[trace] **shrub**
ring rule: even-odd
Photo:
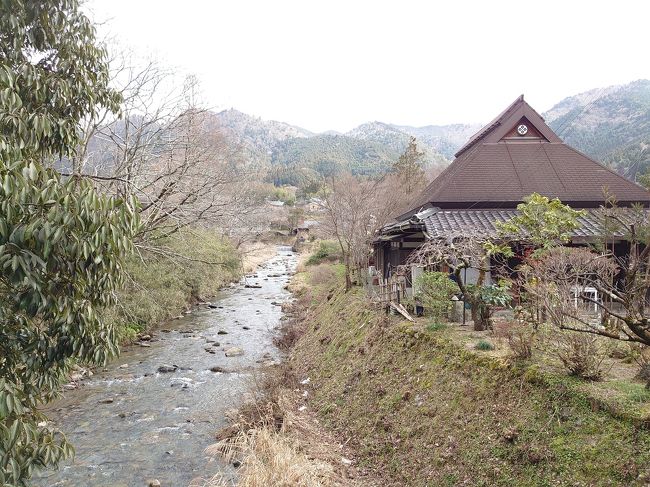
[[[451,298],[458,290],[457,284],[449,278],[446,273],[438,272],[425,272],[416,279],[415,286],[417,293],[415,298],[421,302],[425,309],[428,315],[432,317],[437,322],[447,315],[451,308],[452,304]]]
[[[633,359],[640,367],[635,379],[641,380],[646,382],[646,388],[650,390],[650,347],[639,344],[633,344],[631,347],[631,354]]]
[[[506,340],[514,358],[520,360],[528,359],[532,357],[534,342],[535,344],[536,334],[534,328],[528,324],[515,321],[510,321],[506,322],[502,322],[495,326],[495,332],[497,336]]]
[[[585,333],[573,332],[560,332],[556,344],[555,353],[562,363],[570,375],[582,378],[588,380],[596,381],[601,379],[603,374],[603,362],[607,354],[600,345],[597,337]]]
[[[330,261],[331,262],[339,260],[341,255],[340,249],[337,243],[333,241],[321,241],[318,248],[314,254],[312,254],[306,262],[307,265],[316,265],[326,261]]]
[[[485,340],[481,340],[473,347],[477,350],[484,351],[489,351],[494,350],[494,346],[489,342]]]
[[[445,329],[447,328],[447,325],[443,323],[436,322],[434,321],[427,326],[427,330],[433,332]]]
[[[153,252],[143,252],[138,256],[131,257],[127,262],[125,268],[129,276],[125,286],[117,292],[117,305],[106,310],[106,319],[116,323],[121,342],[130,341],[140,332],[180,313],[190,304],[217,293],[221,286],[240,275],[240,261],[234,248],[228,241],[211,231],[203,229],[185,229],[174,236],[157,243],[157,249]],[[170,257],[159,255],[161,251],[174,252]]]

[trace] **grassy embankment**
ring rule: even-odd
[[[128,277],[123,288],[117,294],[118,304],[107,311],[108,318],[116,324],[121,340],[126,341],[134,339],[138,333],[145,332],[152,327],[183,312],[192,304],[214,295],[225,284],[239,277],[243,271],[240,256],[236,250],[227,240],[208,230],[192,229],[156,244],[179,256],[169,254],[165,256],[155,252],[136,252],[126,263],[125,268],[128,273]],[[220,264],[211,265],[207,262]]]
[[[458,485],[485,486],[544,486],[647,485],[650,480],[650,396],[636,396],[643,386],[635,387],[630,401],[605,401],[588,392],[583,381],[546,371],[531,363],[512,361],[471,349],[456,340],[451,330],[404,322],[371,309],[360,289],[344,293],[340,266],[320,265],[297,275],[293,285],[304,308],[304,318],[291,333],[298,336],[288,366],[298,378],[309,377],[307,406],[356,453],[356,465],[383,479],[385,485],[433,486]]]

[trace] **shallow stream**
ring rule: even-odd
[[[32,484],[36,486],[115,487],[147,486],[150,479],[158,479],[163,487],[185,487],[195,478],[208,478],[219,471],[229,476],[233,474],[233,468],[205,455],[203,450],[214,441],[215,432],[227,424],[225,412],[242,404],[253,385],[256,369],[279,358],[279,352],[273,344],[273,336],[282,316],[281,304],[291,297],[284,288],[296,266],[296,257],[288,247],[279,247],[277,255],[259,268],[256,273],[224,290],[207,305],[196,306],[187,316],[172,321],[154,333],[151,341],[124,349],[120,357],[105,369],[83,381],[78,389],[67,391],[62,399],[49,406],[46,414],[67,436],[76,449],[75,460],[60,466],[60,470],[44,472]],[[242,355],[226,357],[226,351],[240,347]],[[212,372],[215,367],[221,367],[226,372]]]

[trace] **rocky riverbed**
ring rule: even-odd
[[[273,344],[273,336],[282,316],[281,304],[291,298],[285,287],[296,266],[296,257],[288,247],[279,247],[276,255],[240,282],[223,291],[210,303],[199,305],[183,317],[172,321],[139,343],[124,349],[119,359],[90,377],[79,372],[76,377],[78,387],[65,391],[64,397],[48,407],[46,413],[53,423],[63,430],[76,449],[75,460],[62,465],[58,471],[46,471],[33,481],[34,486],[117,487],[159,485],[166,487],[186,487],[193,479],[208,478],[219,471],[234,476],[234,468],[206,456],[203,450],[214,441],[214,433],[226,424],[226,412],[240,405],[251,391],[257,368],[279,359],[279,353]]]

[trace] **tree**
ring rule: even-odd
[[[247,214],[254,213],[261,203],[255,191],[242,191],[242,185],[255,185],[255,171],[250,167],[243,167],[238,147],[227,139],[211,113],[201,105],[199,84],[195,76],[188,76],[181,87],[175,82],[173,73],[153,61],[141,62],[126,53],[118,52],[112,56],[111,81],[118,89],[124,100],[121,107],[122,119],[116,120],[99,111],[85,121],[81,148],[67,169],[101,185],[105,192],[123,197],[136,197],[141,203],[142,225],[136,239],[138,249],[161,251],[153,244],[184,228],[199,225],[221,226],[225,233],[230,233],[230,223],[235,222],[239,225]]]
[[[325,213],[324,230],[329,232],[339,244],[345,266],[345,273],[346,291],[353,286],[353,273],[367,267],[370,254],[372,241],[377,231],[390,220],[401,197],[399,189],[393,186],[388,178],[371,178],[360,176],[353,176],[348,173],[330,179],[329,184],[323,192],[323,206]]]
[[[464,300],[470,303],[475,330],[479,331],[491,328],[491,319],[493,306],[498,305],[505,306],[510,302],[509,287],[508,283],[490,284],[485,284],[486,277],[490,269],[490,261],[492,256],[501,255],[511,255],[507,248],[494,245],[491,239],[477,233],[471,234],[466,233],[460,236],[451,236],[447,239],[433,239],[426,242],[410,256],[409,261],[430,268],[444,266],[449,269]],[[463,271],[470,269],[478,270],[477,283],[465,283]]]
[[[288,225],[291,232],[295,231],[304,219],[305,215],[305,210],[301,207],[294,207],[289,210],[287,220]]]
[[[422,189],[426,179],[423,167],[423,157],[425,153],[417,148],[416,138],[411,135],[408,145],[404,152],[393,166],[393,170],[397,175],[400,180],[405,195],[408,197]]]
[[[48,426],[39,410],[40,406],[55,396],[72,360],[101,364],[116,351],[116,338],[112,326],[100,318],[102,307],[112,301],[113,292],[120,282],[122,259],[130,251],[130,240],[139,225],[133,202],[101,196],[90,183],[75,177],[64,180],[45,164],[56,156],[72,157],[78,142],[81,120],[100,109],[118,110],[119,95],[108,88],[108,73],[105,63],[105,51],[96,45],[94,30],[75,0],[7,0],[0,8],[0,485],[25,486],[35,468],[54,465],[73,451],[62,434]]]
[[[603,244],[598,248],[556,248],[536,261],[530,262],[523,279],[526,290],[541,302],[549,321],[563,329],[593,334],[618,340],[650,345],[650,318],[647,311],[647,297],[650,293],[650,226],[645,209],[639,208],[622,208],[613,207],[599,209],[600,228],[604,229]],[[580,314],[573,302],[578,297],[594,306],[604,316],[600,323],[594,323]],[[629,251],[624,254],[616,254],[607,243],[616,240],[623,240],[629,242]],[[599,300],[585,288],[594,288],[599,294]]]
[[[450,310],[452,306],[451,298],[455,295],[458,289],[455,283],[449,277],[446,273],[436,272],[423,272],[416,280],[414,288],[418,290],[416,294],[415,298],[421,302],[425,309],[436,323],[445,316]]]
[[[524,199],[524,203],[518,204],[517,209],[520,213],[506,222],[498,224],[503,239],[529,242],[536,247],[536,255],[551,248],[569,242],[573,231],[580,227],[578,219],[586,214],[584,210],[575,210],[561,202],[558,198],[550,199],[537,193],[534,193]]]
[[[506,222],[497,224],[498,230],[497,235],[482,234],[478,232],[467,231],[454,235],[449,235],[447,239],[430,240],[411,256],[411,261],[430,266],[444,265],[450,269],[465,300],[471,304],[475,330],[483,330],[491,327],[492,310],[496,306],[506,306],[510,301],[510,285],[508,281],[486,284],[485,279],[490,270],[492,258],[504,260],[515,255],[511,247],[513,243],[528,243],[536,248],[531,257],[532,259],[569,240],[572,231],[579,227],[578,218],[584,215],[584,211],[577,211],[565,205],[557,198],[552,200],[534,192],[516,207],[519,214]],[[474,269],[478,271],[477,281],[473,283],[464,283],[463,271],[467,269]]]

